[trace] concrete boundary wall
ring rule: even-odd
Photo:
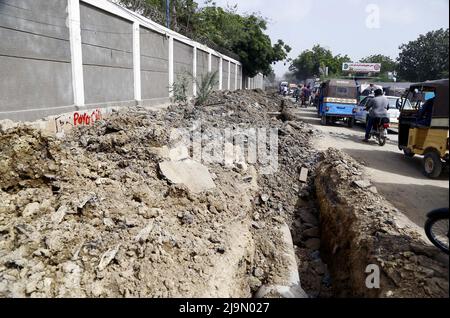
[[[230,79],[230,85],[229,89],[233,91],[234,90],[236,90],[236,77],[237,79],[236,65],[235,63],[231,63],[230,66],[230,71],[229,75]]]
[[[43,1],[42,5],[46,13],[38,11],[40,1],[10,0],[0,0],[0,118],[22,119],[25,115],[24,110],[31,109],[35,113],[48,113],[49,109],[73,104],[70,38],[65,19],[66,15],[67,1],[61,0],[51,0]]]
[[[259,74],[252,78],[246,77],[243,78],[243,79],[245,83],[245,89],[264,89],[264,76],[261,74]]]
[[[197,77],[211,71],[218,71],[218,89],[241,89],[244,85],[241,63],[233,59],[107,0],[1,0],[0,5],[0,94],[0,118],[21,121],[31,121],[49,116],[92,109],[137,105],[150,106],[169,103],[171,97],[170,88],[182,73]],[[197,87],[194,82],[189,88],[190,95],[195,96]]]

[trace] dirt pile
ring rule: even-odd
[[[316,180],[317,196],[321,210],[322,248],[332,273],[335,297],[449,297],[448,257],[422,239],[421,235],[417,232],[416,226],[384,199],[363,175],[361,166],[354,160],[338,150],[330,149],[324,155],[317,172]],[[365,269],[374,264],[380,271],[380,288],[369,289],[365,282],[374,268]]]
[[[128,108],[115,113],[93,126],[77,128],[64,136],[52,137],[30,128],[20,127],[7,130],[0,137],[0,293],[2,297],[251,297],[263,286],[284,285],[289,274],[283,242],[279,242],[284,224],[292,224],[299,195],[308,196],[309,186],[300,184],[295,167],[309,167],[316,161],[307,144],[312,132],[306,124],[283,122],[271,113],[280,111],[281,98],[260,91],[216,92],[203,107],[182,107],[174,105],[164,112],[151,112],[141,108]],[[261,127],[278,129],[280,137],[279,156],[282,173],[266,177],[259,172],[263,164],[239,162],[228,165],[222,161],[204,163],[216,187],[198,194],[182,184],[172,184],[160,169],[161,162],[186,160],[185,154],[193,155],[196,141],[192,137],[197,132],[210,138],[200,140],[201,146],[208,146],[216,136],[210,133],[211,129],[247,130]],[[190,132],[189,143],[180,147],[180,139],[172,138],[174,129]],[[216,140],[219,146],[231,141],[225,136]]]

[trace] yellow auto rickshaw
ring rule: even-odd
[[[399,127],[399,149],[403,151],[407,157],[412,157],[418,155],[424,156],[423,167],[423,171],[425,175],[431,178],[438,178],[449,161],[449,79],[430,81],[412,85],[407,91],[402,99],[399,99],[397,106],[400,110]]]

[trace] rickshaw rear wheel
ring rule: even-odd
[[[328,125],[329,121],[326,115],[322,115],[321,120],[321,125],[325,126]]]
[[[415,155],[415,153],[408,149],[404,149],[403,151],[405,156],[411,158],[413,158]]]
[[[441,175],[443,168],[443,164],[440,157],[436,152],[432,151],[427,153],[424,158],[423,167],[424,173],[427,177],[432,178],[437,178]]]

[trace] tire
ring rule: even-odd
[[[432,151],[432,152],[427,153],[424,158],[423,165],[423,171],[426,176],[433,179],[437,178],[441,175],[443,168],[443,164],[440,157],[436,152]]]
[[[387,139],[387,138],[382,137],[378,137],[378,142],[381,147],[385,146]]]
[[[347,124],[349,128],[353,128],[355,124],[355,119],[353,118],[349,118],[347,122]]]
[[[321,120],[321,125],[323,126],[327,126],[328,124],[328,120],[326,116],[327,115],[322,115]]]
[[[413,158],[415,155],[416,154],[408,149],[404,149],[403,151],[405,156],[409,158]]]
[[[428,217],[429,217],[425,225],[425,232],[430,241],[437,247],[442,251],[447,254],[449,254],[448,232],[449,210],[447,209],[440,209],[442,210],[437,210],[430,213]],[[443,233],[438,232],[440,226],[442,226]],[[440,239],[437,237],[440,233]],[[446,229],[445,226],[445,220],[446,222]],[[447,237],[445,240],[445,235]],[[447,231],[447,233],[444,232]]]

